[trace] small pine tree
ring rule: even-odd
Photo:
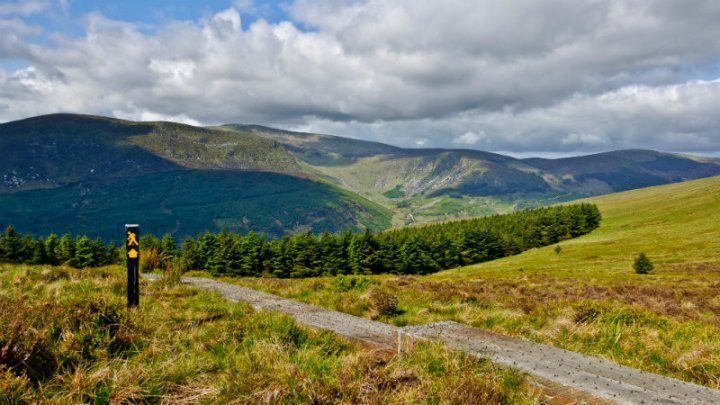
[[[554,247],[554,252],[559,255],[561,252],[562,251],[562,247],[560,245],[556,245],[555,249]]]
[[[58,263],[63,264],[68,262],[74,259],[75,255],[75,243],[71,236],[65,233],[59,240],[55,248],[55,256]]]
[[[80,236],[75,242],[75,251],[74,262],[72,263],[73,267],[82,268],[95,266],[97,264],[96,260],[95,247],[93,241],[86,236]]]
[[[165,268],[172,260],[178,256],[178,250],[173,238],[170,234],[165,234],[160,242],[161,262],[162,267]]]
[[[48,264],[57,265],[58,261],[56,255],[56,249],[58,245],[58,238],[56,234],[50,234],[44,241],[45,255]]]
[[[16,232],[12,226],[7,226],[1,236],[0,234],[0,261],[14,263],[20,262],[21,258],[21,242],[20,237]]]
[[[650,259],[642,252],[636,257],[633,266],[637,274],[647,274],[654,269],[654,266]]]

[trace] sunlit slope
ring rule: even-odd
[[[562,243],[560,253],[555,253],[555,246],[531,250],[517,256],[440,273],[431,277],[439,279],[451,279],[481,276],[517,277],[522,274],[543,273],[553,276],[571,276],[597,278],[642,277],[634,274],[632,270],[633,258],[641,251],[646,253],[656,265],[656,276],[675,276],[679,273],[690,273],[702,268],[701,263],[720,261],[720,176],[612,194],[583,200],[597,204],[604,216],[600,228],[585,236]]]

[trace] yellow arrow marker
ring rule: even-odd
[[[134,249],[130,249],[127,254],[129,259],[134,259],[138,257],[138,251]]]

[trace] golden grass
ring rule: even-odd
[[[614,194],[585,200],[597,204],[603,215],[601,226],[590,234],[562,243],[559,252],[552,246],[530,250],[519,255],[480,264],[417,277],[377,276],[363,277],[358,288],[340,289],[336,280],[329,278],[286,280],[249,278],[225,280],[329,308],[367,317],[377,317],[368,291],[378,288],[393,292],[398,301],[396,313],[380,315],[379,319],[396,325],[415,324],[450,320],[598,356],[631,366],[720,389],[720,233],[720,177],[704,179]],[[655,270],[647,275],[637,275],[631,265],[639,252],[645,252],[655,264]]]
[[[495,368],[488,362],[464,356],[432,344],[423,344],[400,356],[359,348],[327,331],[310,330],[300,326],[292,319],[277,313],[253,311],[248,305],[231,303],[216,294],[169,282],[142,282],[140,308],[128,310],[125,306],[123,270],[118,267],[80,270],[45,267],[0,265],[0,403],[238,403],[453,403],[471,401],[477,403],[536,403],[534,395],[523,388],[524,377],[513,370]]]

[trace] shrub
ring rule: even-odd
[[[0,403],[7,404],[19,404],[30,403],[32,398],[31,391],[31,383],[25,375],[17,375],[9,370],[4,365],[0,365]]]
[[[650,259],[643,253],[641,252],[636,258],[633,265],[634,270],[638,274],[647,274],[654,269],[654,266]]]
[[[353,276],[349,277],[339,276],[334,278],[332,282],[332,288],[340,292],[347,292],[351,290],[362,290],[373,283],[371,280],[365,277],[355,277]]]
[[[156,248],[149,248],[145,249],[140,249],[140,272],[150,272],[156,269],[162,268],[162,260],[161,256]]]
[[[397,313],[397,309],[398,301],[397,297],[375,287],[370,293],[370,300],[372,304],[373,309],[380,315],[393,315]]]

